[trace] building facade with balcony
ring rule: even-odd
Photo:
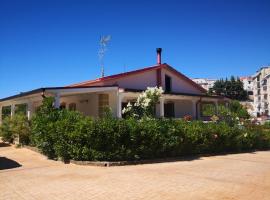
[[[269,116],[270,104],[270,66],[265,66],[267,67],[263,67],[254,74],[252,78],[253,82],[254,106],[254,111],[257,116]]]
[[[254,100],[253,91],[253,87],[254,83],[252,77],[253,76],[247,76],[243,77],[240,77],[240,81],[243,83],[243,87],[245,91],[246,90],[248,94],[248,98],[250,102],[251,101],[253,102]]]

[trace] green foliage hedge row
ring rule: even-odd
[[[24,144],[28,144],[30,139],[31,144],[38,147],[42,152],[50,158],[60,158],[64,160],[72,159],[77,160],[105,160],[109,161],[128,160],[133,160],[180,156],[203,153],[238,152],[247,150],[260,149],[270,149],[270,128],[269,123],[263,126],[246,123],[239,126],[239,121],[221,120],[216,122],[204,123],[201,121],[192,121],[190,122],[182,120],[143,118],[139,120],[132,118],[119,120],[108,115],[100,119],[94,119],[84,116],[80,113],[72,111],[55,109],[52,105],[54,100],[49,98],[44,100],[43,104],[29,123],[25,116],[20,115],[16,115],[12,118],[5,118],[0,128],[0,134],[5,141],[12,142],[16,136],[20,135],[20,141]],[[223,115],[229,118],[231,115]]]
[[[211,123],[204,123],[200,121],[187,122],[182,120],[157,119],[145,118],[138,120],[132,118],[119,120],[109,116],[99,119],[93,119],[83,116],[78,112],[63,110],[56,110],[51,106],[52,102],[49,98],[40,109],[32,121],[32,129],[31,140],[34,145],[41,149],[44,154],[51,158],[60,158],[64,160],[72,159],[77,160],[108,160],[112,161],[121,160],[132,160],[158,158],[204,153],[213,153],[233,151],[236,152],[252,149],[265,149],[270,147],[270,131],[264,127],[250,124],[243,126],[236,125],[232,126],[225,122]]]

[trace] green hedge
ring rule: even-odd
[[[20,135],[20,141],[26,145],[29,141],[29,135],[31,144],[38,147],[42,152],[50,158],[59,158],[65,160],[71,159],[78,160],[97,160],[104,161],[133,160],[172,157],[205,153],[239,152],[248,150],[263,149],[270,149],[270,124],[265,124],[264,126],[247,123],[240,125],[234,120],[225,120],[216,122],[204,123],[201,121],[193,121],[189,122],[183,120],[163,119],[143,118],[139,120],[134,118],[124,119],[117,119],[108,114],[103,118],[99,119],[94,119],[84,116],[78,112],[57,109],[53,108],[53,99],[47,97],[41,106],[30,122],[22,115],[16,115],[12,118],[8,117],[5,118],[0,128],[0,135],[5,141],[12,142],[16,136]],[[227,118],[231,118],[228,114]]]
[[[182,120],[144,118],[140,120],[132,119],[123,119],[119,120],[109,116],[101,119],[93,119],[83,116],[78,112],[54,109],[50,106],[52,102],[48,100],[47,105],[41,107],[32,121],[32,133],[31,138],[32,144],[38,147],[45,154],[51,158],[60,158],[64,160],[72,159],[77,160],[106,160],[110,161],[127,160],[150,159],[154,158],[171,157],[203,153],[237,152],[254,149],[268,149],[270,146],[270,132],[267,127],[249,124],[242,126],[236,125],[232,126],[224,122],[212,123],[204,123],[200,121],[187,122]]]

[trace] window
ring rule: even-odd
[[[171,77],[170,77],[167,75],[165,75],[165,92],[171,92]]]
[[[69,110],[74,111],[76,111],[76,103],[70,103],[69,106]]]
[[[15,106],[15,114],[22,114],[26,115],[27,111],[27,104],[18,104],[16,105]]]
[[[10,116],[11,114],[11,106],[3,106],[2,109],[2,119],[3,119]]]
[[[64,102],[63,101],[60,105],[60,109],[66,109],[66,103]]]
[[[174,104],[175,103],[171,102],[169,103],[165,103],[164,106],[164,117],[170,118],[175,117]]]
[[[107,94],[99,94],[99,108],[98,106],[99,110],[99,117],[103,117],[107,108],[109,107],[109,95]]]

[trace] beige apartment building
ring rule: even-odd
[[[254,103],[254,114],[258,116],[269,116],[270,104],[269,105],[270,99],[270,66],[260,68],[252,77],[253,81],[253,85]]]

